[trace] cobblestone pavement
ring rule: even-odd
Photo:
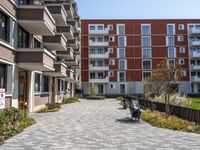
[[[68,150],[115,150],[117,149],[122,150],[131,149],[129,150],[140,149],[163,149],[169,149],[167,150],[176,149],[200,149],[200,135],[180,132],[170,130],[155,128],[143,122],[137,123],[129,119],[129,114],[128,110],[121,110],[120,106],[116,100],[94,101],[81,100],[81,102],[72,104],[64,105],[61,111],[57,113],[41,114],[33,114],[37,121],[36,124],[26,129],[21,133],[6,141],[6,142],[0,149],[11,149],[16,150],[21,149],[25,149],[29,150],[34,149],[48,149],[46,150],[54,149],[59,150],[63,149]]]

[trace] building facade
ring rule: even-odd
[[[98,94],[108,95],[135,94],[143,94],[143,82],[145,78],[150,76],[152,72],[162,60],[166,60],[169,63],[179,63],[181,67],[182,79],[179,85],[179,92],[184,93],[192,93],[196,94],[200,93],[200,20],[191,19],[155,20],[81,20],[81,35],[82,54],[81,58],[82,62],[81,68],[82,72],[82,85],[83,93],[86,95],[90,94],[90,89],[91,85],[95,85],[97,95]]]
[[[0,88],[6,89],[6,107],[14,107],[27,110],[33,112],[38,110],[45,106],[45,104],[55,102],[61,102],[63,98],[66,98],[74,95],[75,87],[80,81],[80,30],[79,32],[80,24],[80,19],[76,2],[72,0],[61,0],[57,2],[54,0],[1,0],[0,3]]]

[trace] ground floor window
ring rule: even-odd
[[[35,92],[40,92],[41,90],[40,91],[41,87],[40,80],[41,82],[40,78],[40,74],[39,73],[35,73]]]
[[[49,77],[47,76],[43,76],[43,81],[42,79],[43,85],[43,92],[49,92]]]
[[[57,83],[58,87],[58,92],[66,92],[68,87],[66,86],[68,85],[67,81],[61,80],[63,79],[58,79],[58,85]]]
[[[7,89],[7,65],[4,64],[0,64],[0,88],[4,88]]]
[[[45,75],[43,75],[39,73],[35,73],[35,85],[34,89],[35,87],[35,92],[49,92],[49,77]]]

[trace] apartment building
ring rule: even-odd
[[[180,64],[182,71],[182,80],[179,85],[179,92],[184,93],[192,93],[196,94],[200,93],[200,20],[190,19],[152,19],[148,20],[82,20],[81,32],[82,40],[81,38],[82,52],[81,58],[82,60],[82,88],[85,95],[90,94],[90,85],[95,85],[97,94],[110,95],[135,93],[136,94],[143,94],[143,82],[145,78],[151,76],[152,70],[156,69],[157,65],[160,61],[165,60],[169,63],[175,64],[175,62]]]
[[[80,18],[78,14],[78,10],[77,3],[73,0],[58,0],[60,1],[52,0],[1,0],[0,3],[0,88],[6,89],[6,107],[14,107],[32,112],[36,111],[44,107],[46,103],[61,102],[63,98],[66,98],[74,95],[75,88],[80,82]]]

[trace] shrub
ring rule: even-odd
[[[104,100],[106,98],[103,96],[89,96],[85,99],[92,100]]]
[[[71,98],[63,99],[63,104],[73,103],[78,102],[80,102],[78,97],[69,97]]]
[[[0,144],[3,144],[4,141],[10,137],[15,135],[16,134],[20,132],[25,128],[35,123],[35,120],[31,118],[28,117],[26,112],[19,110],[15,108],[5,108],[7,109],[0,110]]]
[[[58,112],[61,108],[61,103],[53,103],[49,104],[46,104],[46,108],[39,110],[38,113],[43,113],[54,112]]]
[[[123,96],[118,96],[116,99],[119,101],[121,101],[125,99]]]
[[[197,124],[193,122],[190,122],[186,120],[181,119],[175,116],[171,116],[167,117],[167,114],[162,112],[156,111],[154,111],[146,110],[142,112],[141,118],[145,121],[152,125],[153,126],[163,128],[167,128],[169,129],[182,131],[189,132],[200,133],[200,125]]]

